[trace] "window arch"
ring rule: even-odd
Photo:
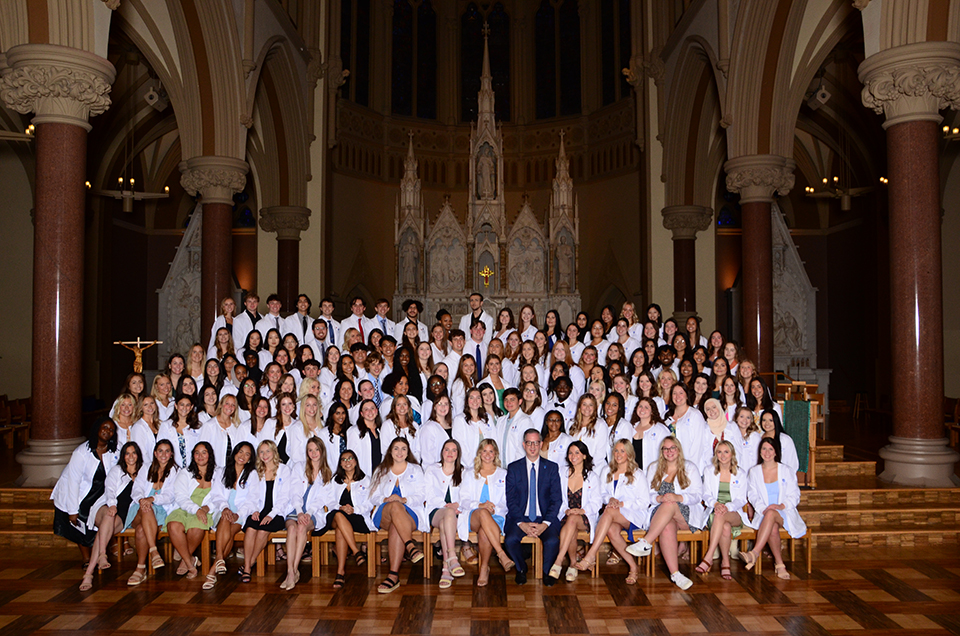
[[[493,89],[495,93],[495,113],[498,121],[511,121],[510,67],[510,30],[509,17],[503,4],[499,2],[482,10],[476,3],[472,2],[467,5],[461,17],[461,121],[475,121],[477,116],[477,96],[480,90],[483,53],[483,25],[485,20],[489,25],[489,52]]]
[[[341,0],[341,45],[340,56],[344,68],[351,72],[342,94],[344,98],[365,106],[369,103],[370,22],[370,0]]]
[[[575,115],[581,112],[580,24],[578,0],[542,0],[535,16],[536,38],[535,44],[536,84],[536,112],[538,120],[561,116]]]
[[[607,105],[629,96],[631,88],[621,69],[629,67],[632,50],[631,41],[630,8],[630,0],[609,0],[600,4],[601,18],[601,57],[602,69],[601,76],[603,105]]]
[[[432,119],[436,119],[437,105],[436,79],[437,75],[437,17],[430,0],[394,0],[392,24],[392,110],[393,114]]]

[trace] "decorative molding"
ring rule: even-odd
[[[657,47],[646,54],[643,59],[643,68],[646,75],[653,79],[656,86],[661,89],[665,76],[665,63],[661,56],[662,47]]]
[[[298,206],[274,206],[261,209],[260,214],[259,226],[264,232],[277,232],[277,240],[300,240],[300,233],[309,229],[309,218],[312,212],[309,208]]]
[[[107,8],[111,10],[115,10],[119,8],[120,4],[120,0],[103,0],[103,1]]]
[[[310,55],[310,59],[307,65],[307,78],[315,88],[319,80],[325,76],[326,69],[323,60],[323,55],[321,50],[312,46],[308,51]]]
[[[338,56],[334,56],[324,64],[321,64],[322,69],[321,76],[329,78],[329,84],[328,88],[330,92],[334,93],[345,83],[347,78],[350,74],[349,70],[343,68],[342,60]]]
[[[857,9],[862,11],[867,8],[871,0],[854,0],[852,3],[853,7]]]
[[[705,231],[711,226],[713,219],[713,210],[707,207],[691,205],[666,206],[662,211],[664,229],[672,230],[673,240],[682,240],[686,239],[695,240],[698,232]]]
[[[254,123],[253,117],[248,114],[244,113],[240,113],[239,121],[246,129],[251,129]]]
[[[891,48],[871,56],[859,66],[858,75],[864,86],[861,95],[863,104],[877,113],[886,115],[885,128],[903,122],[920,120],[941,122],[939,111],[946,108],[960,109],[960,42],[924,42]]]
[[[795,180],[793,172],[795,165],[794,161],[777,155],[746,155],[729,160],[724,165],[724,170],[727,174],[725,187],[732,192],[739,192],[741,196],[740,203],[761,202],[772,202],[774,193],[784,197],[792,189]]]
[[[91,53],[63,46],[40,44],[27,44],[13,47],[6,53],[5,66],[0,73],[0,99],[6,106],[23,114],[35,112],[34,123],[65,123],[82,127],[88,131],[92,128],[88,122],[89,118],[104,112],[112,105],[109,95],[116,71],[110,62]]]
[[[246,180],[245,176],[249,169],[246,162],[229,157],[206,156],[204,157],[195,157],[181,163],[179,167],[182,173],[181,184],[187,192],[193,196],[201,194],[203,203],[222,203],[233,204],[233,195],[244,190]]]

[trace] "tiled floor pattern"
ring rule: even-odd
[[[626,586],[624,566],[604,567],[598,580],[582,574],[575,583],[545,587],[537,580],[520,587],[496,569],[487,588],[474,587],[475,568],[446,591],[437,590],[438,570],[431,582],[423,579],[421,570],[404,564],[401,587],[391,595],[376,594],[376,582],[349,568],[345,588],[333,591],[333,568],[327,567],[319,579],[311,579],[308,565],[303,566],[301,582],[293,592],[280,591],[281,566],[273,567],[249,584],[241,584],[233,574],[222,577],[214,591],[201,590],[202,577],[190,582],[178,577],[169,565],[137,589],[125,586],[132,562],[96,575],[93,591],[78,592],[80,573],[75,552],[25,551],[0,556],[0,635],[41,634],[164,634],[186,636],[193,634],[423,634],[475,636],[578,634],[668,635],[672,634],[935,635],[960,634],[960,554],[954,545],[945,550],[899,551],[893,549],[833,550],[816,554],[811,576],[799,563],[792,581],[778,581],[769,566],[759,578],[734,563],[734,581],[722,581],[716,568],[708,577],[694,576],[695,585],[687,592],[678,591],[660,568],[654,579],[641,578],[639,585]]]

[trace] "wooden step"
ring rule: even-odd
[[[809,527],[818,532],[822,529],[827,532],[839,532],[847,528],[854,530],[874,527],[883,528],[892,533],[905,533],[936,526],[960,525],[960,509],[941,510],[928,508],[908,510],[882,510],[866,512],[849,511],[843,510],[830,512],[812,513],[801,511],[801,516]]]
[[[815,450],[817,463],[830,461],[837,462],[844,460],[844,445],[831,443],[821,440],[817,440],[817,444]]]
[[[0,510],[6,506],[15,504],[19,505],[37,503],[48,503],[52,508],[52,502],[50,498],[52,492],[52,488],[0,488]]]
[[[960,522],[925,525],[907,526],[900,528],[893,528],[887,524],[880,525],[852,524],[825,525],[813,529],[814,545],[815,549],[844,547],[859,548],[873,546],[894,546],[905,547],[945,545],[957,545],[960,541]]]
[[[821,477],[842,476],[876,476],[876,462],[870,461],[828,461],[826,462],[817,462],[816,467],[816,472],[818,483]]]
[[[799,510],[826,510],[859,506],[866,510],[885,508],[902,508],[908,506],[953,507],[960,506],[960,489],[953,488],[933,489],[819,489],[813,490],[803,490]]]

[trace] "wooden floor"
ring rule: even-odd
[[[812,576],[799,563],[790,582],[777,580],[768,566],[760,578],[734,563],[734,581],[722,581],[716,569],[705,578],[694,575],[694,587],[681,593],[667,578],[661,566],[654,579],[641,578],[639,585],[625,586],[625,566],[603,567],[599,580],[582,574],[574,584],[560,583],[550,589],[535,581],[521,587],[497,567],[487,588],[474,588],[475,568],[446,591],[437,590],[438,570],[433,581],[424,581],[421,569],[404,564],[401,587],[391,595],[376,594],[376,582],[351,567],[343,591],[332,590],[334,570],[327,566],[319,580],[311,578],[308,564],[301,568],[302,580],[293,592],[280,591],[281,569],[273,566],[250,584],[241,584],[234,574],[224,576],[213,591],[202,591],[201,578],[190,582],[176,576],[173,567],[166,567],[139,588],[128,588],[125,582],[131,571],[130,560],[122,570],[115,566],[96,576],[93,591],[77,591],[81,574],[74,551],[26,550],[0,556],[0,634],[169,634],[174,636],[226,633],[263,634],[422,634],[477,636],[541,634],[603,634],[656,635],[698,633],[725,634],[960,635],[960,549],[954,544],[928,550],[883,548],[818,550]],[[681,569],[691,575],[689,563]]]

